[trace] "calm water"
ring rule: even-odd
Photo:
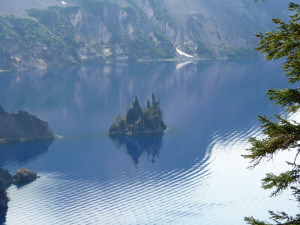
[[[288,193],[276,198],[269,198],[270,192],[260,189],[260,180],[267,171],[281,171],[286,165],[276,161],[267,164],[252,171],[246,169],[248,162],[240,156],[250,146],[247,142],[248,137],[259,134],[258,114],[266,114],[281,113],[268,100],[265,95],[266,89],[286,87],[287,81],[282,73],[278,64],[249,60],[214,60],[179,64],[171,62],[107,65],[90,65],[51,71],[37,71],[0,74],[0,105],[9,112],[24,109],[44,120],[48,121],[54,132],[63,137],[53,142],[41,141],[0,145],[0,166],[14,173],[19,168],[27,168],[35,171],[42,177],[32,183],[22,187],[11,186],[8,190],[11,199],[8,211],[0,216],[1,223],[8,224],[169,224],[242,224],[244,216],[254,215],[262,219],[268,219],[267,209],[284,210],[293,213],[297,210],[296,203],[291,201]],[[107,131],[117,113],[124,113],[135,95],[144,107],[153,92],[159,98],[168,130],[163,137],[155,137],[109,138]],[[283,161],[290,156],[281,154]]]

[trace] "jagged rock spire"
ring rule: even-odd
[[[153,108],[159,108],[159,99],[156,100],[155,97],[154,92],[152,95],[152,104]]]
[[[127,113],[126,118],[127,122],[132,123],[136,121],[139,117],[140,116],[142,116],[142,110],[141,108],[137,97],[135,97],[135,99],[131,102],[131,106],[130,109],[127,110]]]
[[[153,92],[152,95],[152,104],[154,107],[156,100],[155,102],[155,97]]]
[[[120,121],[119,116],[115,121],[115,123],[110,127],[109,132],[111,134],[130,134],[128,135],[137,134],[146,134],[163,133],[167,128],[162,119],[162,112],[159,107],[159,100],[156,100],[154,94],[152,94],[152,106],[149,100],[147,102],[147,108],[143,110],[141,108],[137,97],[132,101],[130,107],[127,111],[126,115],[124,119]]]

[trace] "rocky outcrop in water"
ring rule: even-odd
[[[48,128],[48,123],[37,118],[37,117],[30,114],[25,111],[20,111],[17,113],[9,113],[5,112],[3,108],[0,107],[0,142],[4,142],[19,141],[33,140],[46,139],[53,139],[55,136],[53,132]]]
[[[27,169],[20,169],[18,170],[16,175],[12,177],[14,185],[15,184],[25,184],[33,181],[38,178],[37,173]]]
[[[12,176],[8,171],[0,168],[0,210],[5,210],[9,206],[7,206],[9,199],[7,195],[6,189],[12,184],[19,186],[29,183],[33,181],[38,177],[36,173],[30,170],[26,169],[22,169],[18,170],[16,175]]]
[[[147,100],[147,107],[143,110],[141,109],[137,96],[131,103],[130,110],[129,108],[123,120],[120,115],[116,116],[114,123],[109,129],[109,135],[120,134],[132,135],[141,134],[151,134],[162,133],[168,128],[163,121],[162,116],[162,112],[159,105],[159,100],[156,100],[154,94],[152,94],[152,104]]]

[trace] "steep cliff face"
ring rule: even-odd
[[[176,55],[174,47],[171,42],[167,39],[145,15],[142,11],[137,8],[133,3],[122,5],[110,2],[106,2],[91,0],[79,2],[79,6],[67,7],[51,7],[45,10],[33,9],[27,11],[28,18],[21,18],[9,16],[0,17],[0,70],[18,69],[43,68],[59,65],[65,65],[82,62],[102,62],[122,60],[153,59],[171,58]]]
[[[285,18],[282,8],[286,7],[286,3],[272,0],[262,3],[254,3],[250,1],[235,0],[223,1],[213,0],[209,1],[201,0],[110,0],[72,0],[60,1],[56,0],[40,1],[18,0],[14,3],[0,0],[1,5],[0,12],[0,70],[42,68],[85,62],[106,62],[122,60],[140,60],[173,58],[182,55],[177,49],[195,57],[248,57],[254,54],[253,49],[257,41],[252,34],[256,32],[270,30],[270,22],[272,17],[280,17]]]
[[[256,46],[257,40],[253,34],[270,30],[272,26],[271,21],[273,17],[287,18],[288,10],[281,10],[287,7],[287,2],[270,1],[255,3],[253,1],[231,0],[226,1],[214,0],[207,1],[205,0],[166,0],[162,1],[158,0],[134,0],[136,3],[147,15],[162,31],[175,47],[187,53],[196,57],[249,57],[256,53],[252,50]]]

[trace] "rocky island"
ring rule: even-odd
[[[54,139],[55,137],[53,131],[49,129],[47,122],[41,120],[35,116],[30,114],[25,111],[20,111],[17,113],[7,113],[4,109],[0,107],[0,143],[4,143],[14,141],[38,140],[47,139]]]
[[[147,103],[147,107],[143,110],[141,109],[137,96],[131,103],[131,105],[123,119],[122,119],[120,115],[117,115],[113,124],[109,129],[109,134],[112,135],[120,134],[131,135],[159,134],[161,134],[168,128],[163,121],[162,111],[160,110],[159,101],[160,100],[156,100],[154,94],[152,94],[152,101],[151,105],[148,99]]]

